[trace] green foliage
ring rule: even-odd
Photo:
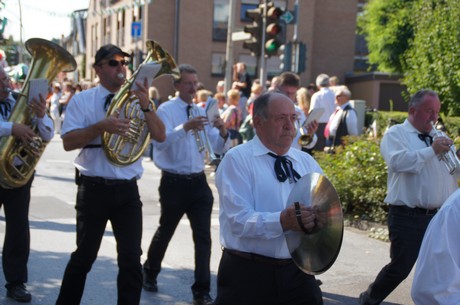
[[[442,103],[441,111],[450,116],[460,114],[460,103],[458,102],[460,95],[460,1],[456,0],[419,0],[415,7],[412,18],[414,24],[414,37],[410,44],[410,48],[405,55],[405,63],[404,67],[405,73],[404,81],[408,88],[408,91],[412,94],[422,88],[429,88],[438,92]]]
[[[402,56],[409,46],[409,41],[413,36],[413,32],[410,15],[413,14],[412,7],[414,0],[370,0],[366,5],[363,13],[358,19],[358,33],[365,35],[369,51],[369,63],[376,65],[381,72],[399,73],[403,72]]]
[[[379,140],[368,139],[364,137],[349,137],[345,140],[349,141],[344,148],[338,148],[335,154],[315,153],[315,158],[321,166],[325,174],[330,180],[335,187],[340,197],[346,215],[380,223],[385,223],[387,214],[386,206],[383,202],[386,192],[387,169],[384,161],[380,153],[379,144]]]

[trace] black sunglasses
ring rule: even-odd
[[[117,67],[120,63],[122,65],[120,66],[125,66],[129,63],[125,60],[121,60],[119,61],[117,60],[112,59],[106,62],[109,66],[113,67]],[[104,64],[103,62],[101,65]]]

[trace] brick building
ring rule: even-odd
[[[173,56],[178,64],[189,63],[198,69],[200,79],[208,89],[214,90],[217,82],[225,77],[225,62],[227,46],[228,15],[230,0],[140,0],[136,1],[126,0],[90,0],[87,14],[86,33],[86,58],[84,75],[89,79],[94,79],[95,75],[92,66],[97,49],[102,45],[108,43],[116,44],[126,51],[135,54],[145,50],[145,40],[154,39]],[[302,85],[313,82],[318,74],[325,73],[338,76],[344,83],[346,74],[354,71],[356,17],[360,0],[300,0],[298,6],[297,39],[307,45],[306,71],[300,74]],[[232,51],[233,62],[244,61],[251,73],[256,73],[257,59],[247,50],[242,48],[243,41],[234,41]],[[245,10],[253,8],[259,4],[258,0],[236,0],[236,12],[234,16],[235,32],[242,31],[244,26],[251,23],[244,17]],[[174,92],[169,78],[163,77],[154,81],[163,98]],[[280,59],[275,56],[266,61],[268,76],[280,73]],[[293,0],[276,0],[275,5],[293,12],[295,4]],[[132,28],[133,22],[142,24],[141,36],[137,39],[132,37]],[[295,24],[288,24],[286,33],[288,41],[292,40]],[[135,63],[140,61],[137,57]]]

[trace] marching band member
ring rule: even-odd
[[[33,175],[28,182],[23,186],[15,188],[5,188],[0,185],[0,206],[3,205],[5,214],[6,230],[2,255],[3,269],[6,281],[7,297],[8,297],[20,302],[30,302],[32,297],[26,288],[25,284],[28,278],[27,264],[30,250],[30,236],[28,215],[29,211],[30,193]],[[29,143],[36,134],[30,127],[24,124],[7,121],[15,104],[16,100],[10,92],[10,80],[1,65],[0,67],[0,137],[7,137],[12,136]],[[45,141],[50,141],[54,134],[53,122],[49,116],[45,114],[46,108],[46,101],[42,96],[39,102],[35,98],[29,106],[33,111],[36,116],[38,131],[38,135]]]

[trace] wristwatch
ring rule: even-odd
[[[151,112],[155,110],[154,108],[154,104],[150,101],[148,107],[145,109],[141,107],[141,109],[140,107],[141,111],[145,113],[146,112]]]

